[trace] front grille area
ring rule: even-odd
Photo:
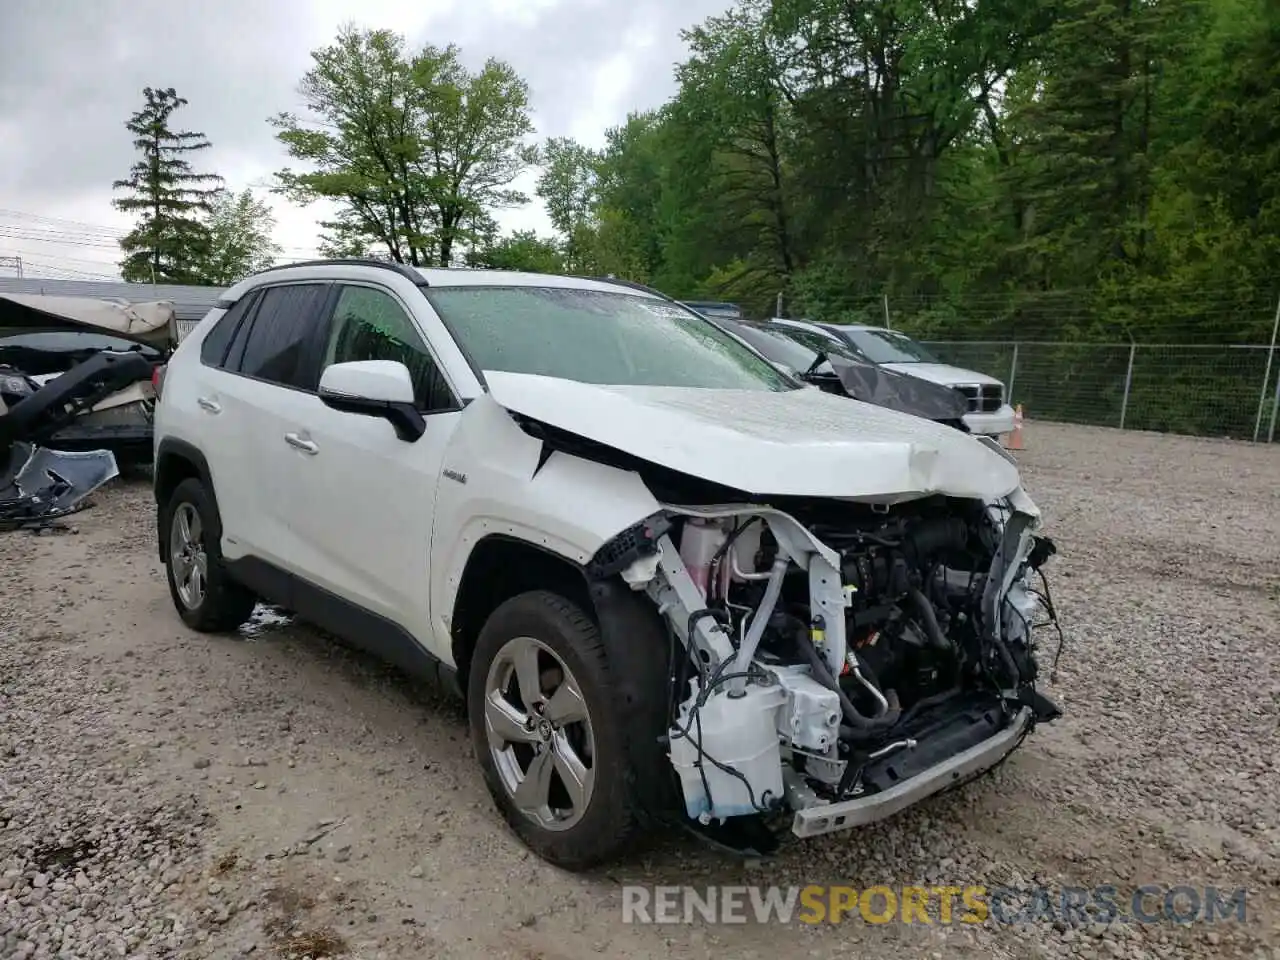
[[[956,387],[966,398],[968,405],[968,413],[990,413],[998,411],[1003,404],[1003,387],[997,383],[987,385],[961,385]]]

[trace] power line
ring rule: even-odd
[[[15,210],[0,209],[0,236],[10,240],[119,250],[119,242],[128,232],[105,225],[43,216]],[[318,252],[315,248],[282,247],[282,253],[310,258],[318,256]],[[20,221],[15,223],[3,222],[5,218]]]
[[[51,271],[59,275],[51,279],[77,279],[109,282],[114,281],[120,281],[121,277],[118,272],[112,275],[97,273],[92,273],[38,260],[25,259],[24,263],[29,266],[42,272]]]

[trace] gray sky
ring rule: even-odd
[[[260,187],[287,161],[265,119],[276,112],[301,108],[296,86],[310,64],[309,51],[329,42],[343,22],[404,32],[411,44],[456,42],[472,67],[493,55],[509,61],[530,84],[539,137],[567,135],[595,144],[631,110],[657,106],[674,92],[673,66],[684,54],[678,32],[728,8],[729,0],[318,0],[167,0],[7,0],[0,24],[0,256],[22,256],[26,274],[80,279],[114,274],[118,251],[113,242],[131,223],[111,208],[111,181],[124,177],[135,156],[123,121],[142,104],[141,88],[172,86],[191,103],[178,113],[180,127],[205,132],[214,146],[196,157],[201,168],[222,174],[231,188]],[[320,210],[296,208],[273,196],[278,239],[291,260],[314,254]],[[540,203],[499,215],[504,227],[550,230]],[[519,185],[531,194],[532,177]],[[0,264],[0,277],[13,274]]]

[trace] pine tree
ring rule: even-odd
[[[221,176],[194,172],[186,155],[212,146],[203,133],[171,130],[170,121],[175,111],[189,103],[172,89],[144,89],[145,106],[131,116],[125,127],[135,136],[134,145],[142,156],[132,167],[128,178],[114,182],[113,189],[130,191],[133,195],[113,200],[116,209],[141,215],[137,226],[119,242],[126,256],[121,265],[123,278],[130,282],[198,282],[198,269],[207,251],[210,230],[201,220],[211,212],[212,202],[222,185]]]

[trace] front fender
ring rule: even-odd
[[[492,535],[511,537],[552,552],[579,566],[585,565],[604,543],[661,508],[638,474],[555,451],[543,459],[542,442],[526,434],[500,405],[484,394],[469,404],[447,449],[438,488],[431,546],[432,591],[431,604],[435,626],[442,640],[450,635],[453,607],[471,553],[483,538]]]

